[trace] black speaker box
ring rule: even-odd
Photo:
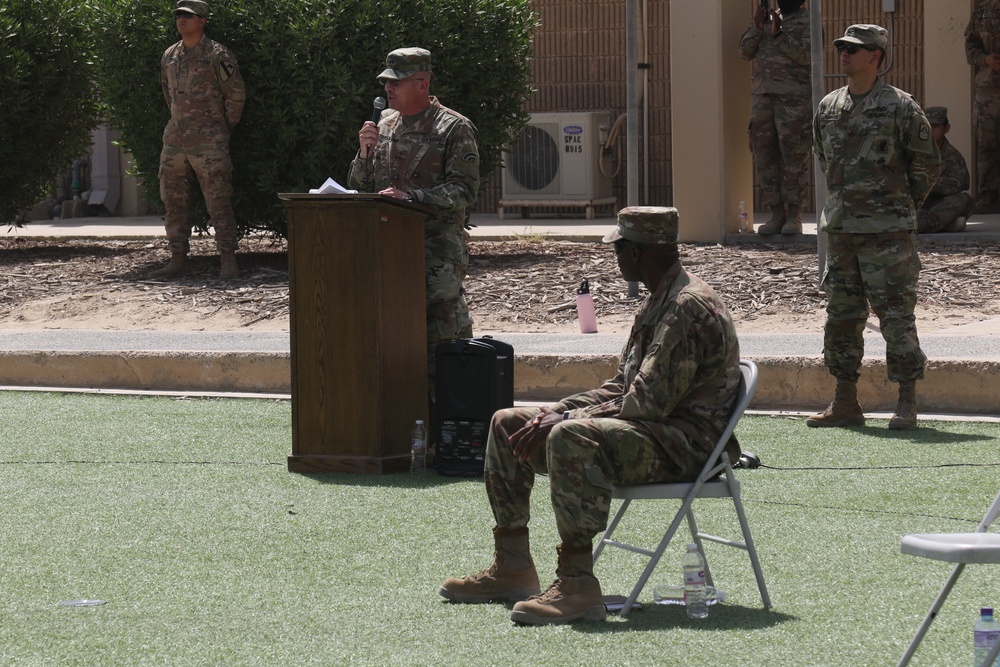
[[[507,343],[488,337],[440,342],[436,347],[435,412],[433,432],[436,445],[434,466],[440,474],[474,476],[483,474],[486,446],[490,422],[494,412],[500,409],[513,406],[513,376],[514,360],[513,347]]]

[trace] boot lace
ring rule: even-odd
[[[500,550],[495,550],[493,563],[488,566],[474,575],[465,575],[462,580],[471,581],[480,581],[486,579],[493,579],[500,565],[502,556],[501,555]]]
[[[561,589],[562,580],[557,577],[549,587],[540,593],[529,598],[530,600],[534,600],[544,604],[549,604],[557,602],[562,599],[564,595]]]

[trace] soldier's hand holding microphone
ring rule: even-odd
[[[371,151],[378,139],[378,129],[377,124],[383,111],[387,104],[385,98],[381,97],[376,97],[373,103],[373,113],[371,121],[366,121],[359,132],[360,153],[367,159],[371,156]]]

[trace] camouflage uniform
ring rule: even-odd
[[[960,217],[968,217],[971,213],[974,203],[967,191],[970,185],[970,179],[965,160],[960,151],[945,138],[939,149],[941,156],[941,175],[917,213],[918,233],[932,233],[944,231]]]
[[[191,228],[190,203],[193,185],[199,183],[215,232],[219,252],[234,252],[238,244],[237,227],[231,204],[233,170],[228,144],[231,132],[240,119],[245,101],[245,89],[236,58],[226,47],[204,36],[194,49],[187,49],[181,40],[166,49],[161,60],[161,81],[163,94],[172,115],[164,131],[159,171],[160,193],[166,209],[165,222],[166,234],[172,253],[188,253]]]
[[[740,54],[744,59],[753,61],[751,112],[748,133],[750,148],[753,154],[757,185],[761,189],[762,205],[769,207],[786,205],[802,206],[808,201],[808,161],[811,147],[810,126],[812,115],[810,24],[808,11],[800,8],[782,19],[780,33],[773,37],[768,24],[763,31],[751,25],[743,35],[739,45]]]
[[[919,345],[914,316],[920,264],[915,248],[916,206],[922,203],[939,175],[940,157],[925,115],[910,95],[878,80],[872,90],[855,104],[846,86],[827,95],[821,102],[814,119],[815,149],[828,185],[828,198],[818,227],[829,234],[827,261],[822,282],[828,297],[823,359],[835,378],[855,383],[864,355],[863,333],[870,307],[879,318],[887,349],[888,378],[895,383],[922,378],[926,358]]]
[[[479,183],[479,159],[476,128],[467,118],[443,106],[431,95],[429,108],[418,116],[404,119],[395,109],[384,112],[378,124],[379,138],[369,161],[358,155],[352,163],[349,176],[349,187],[366,192],[377,192],[391,186],[409,193],[413,200],[435,209],[424,227],[427,314],[427,336],[430,388],[433,393],[434,353],[438,342],[472,337],[472,322],[462,286],[469,265],[468,234],[464,227],[467,218],[466,211],[476,200]]]
[[[977,201],[982,208],[981,212],[996,212],[1000,203],[998,196],[1000,189],[1000,72],[995,72],[985,63],[987,55],[1000,53],[1000,0],[983,0],[974,10],[965,32],[965,44],[967,61],[976,68],[973,121],[976,129]]]
[[[594,537],[605,528],[609,512],[611,483],[629,484],[691,480],[697,475],[724,429],[736,399],[740,376],[738,340],[730,315],[713,289],[699,278],[686,272],[678,262],[671,267],[654,293],[648,296],[638,313],[629,338],[621,353],[617,375],[597,389],[571,396],[552,406],[552,410],[565,416],[549,433],[545,444],[531,459],[520,463],[513,454],[510,436],[539,412],[537,408],[511,408],[495,413],[488,440],[485,470],[486,487],[497,525],[504,528],[526,527],[530,517],[530,495],[536,473],[548,474],[557,525],[563,544],[578,547],[590,545]],[[734,461],[739,456],[739,446],[733,438],[727,451]]]

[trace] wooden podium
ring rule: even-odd
[[[415,419],[427,419],[427,368],[424,234],[426,208],[376,194],[337,195],[278,194],[287,206],[288,217],[291,380],[293,441],[287,469],[293,472],[331,472],[382,473],[408,470],[410,463],[409,440]]]

